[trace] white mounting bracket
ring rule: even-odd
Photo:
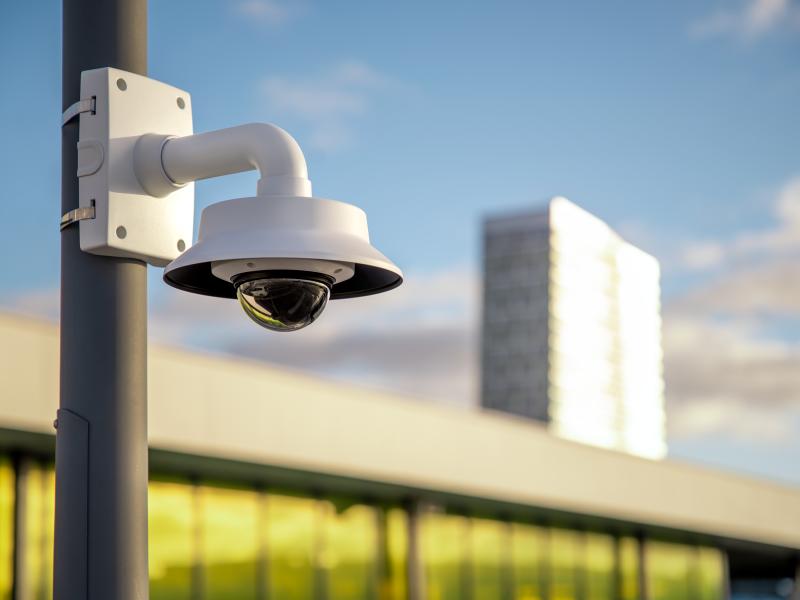
[[[83,72],[81,78],[81,99],[94,99],[94,110],[80,113],[78,152],[79,208],[94,208],[94,218],[79,219],[81,250],[100,255],[137,258],[156,266],[165,266],[192,244],[194,208],[194,184],[176,185],[171,192],[161,197],[154,197],[144,190],[134,171],[134,145],[143,134],[159,134],[169,136],[187,136],[193,134],[191,100],[187,92],[143,76],[111,68],[102,68]]]

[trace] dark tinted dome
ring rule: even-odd
[[[258,278],[242,282],[237,287],[237,296],[245,312],[254,322],[267,329],[275,331],[293,331],[303,328],[316,320],[325,308],[330,292],[329,286],[322,282],[290,278]]]

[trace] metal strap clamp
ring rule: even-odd
[[[95,207],[93,201],[92,206],[76,208],[66,213],[61,217],[59,230],[62,231],[69,226],[82,220],[91,219],[95,219]]]
[[[82,113],[88,112],[95,113],[96,105],[96,97],[90,97],[92,98],[83,99],[73,104],[64,111],[62,115],[62,126],[64,126],[74,118]]]

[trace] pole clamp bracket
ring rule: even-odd
[[[86,207],[82,207],[71,210],[63,215],[60,220],[60,225],[59,230],[62,231],[69,226],[82,220],[93,219],[95,218],[95,207],[93,201],[92,206]]]
[[[96,110],[96,97],[93,97],[80,100],[74,103],[63,112],[62,117],[62,127],[64,126],[74,118],[78,116],[82,113],[90,112],[90,113],[94,114]]]

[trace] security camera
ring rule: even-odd
[[[163,277],[167,283],[182,290],[219,297],[237,298],[246,314],[259,325],[274,331],[295,331],[317,320],[329,299],[349,298],[377,293],[396,287],[403,280],[400,271],[369,243],[366,216],[362,210],[350,204],[307,196],[281,195],[263,195],[220,202],[207,207],[202,213],[198,241],[166,267]]]
[[[80,195],[87,215],[91,198],[91,220],[81,220],[81,249],[98,254],[135,257],[164,267],[164,282],[183,291],[238,300],[248,317],[268,330],[293,332],[316,321],[329,300],[365,296],[389,290],[403,283],[401,270],[370,244],[365,212],[351,204],[312,196],[305,159],[297,142],[284,130],[272,124],[255,123],[193,135],[190,96],[186,92],[138,75],[107,68],[82,73],[82,97],[92,98],[92,114],[81,114],[79,153]],[[255,196],[224,201],[208,206],[202,212],[197,243],[190,245],[193,222],[193,181],[255,169],[261,172]]]

